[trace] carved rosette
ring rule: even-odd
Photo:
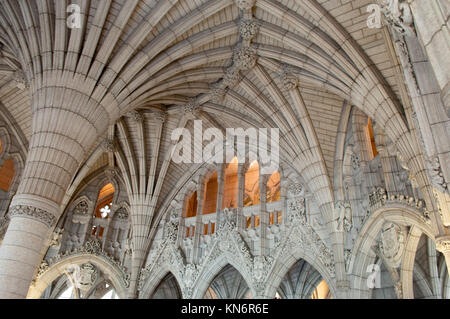
[[[248,47],[238,47],[234,50],[234,54],[233,59],[234,65],[237,69],[245,71],[252,69],[256,64],[257,58],[256,50],[254,48]]]
[[[22,217],[37,220],[43,223],[50,228],[54,226],[57,220],[55,216],[48,212],[38,208],[30,206],[23,206],[19,205],[11,208],[10,211],[10,218],[17,217]]]
[[[253,39],[256,35],[258,33],[259,27],[259,26],[255,20],[251,19],[242,19],[240,23],[239,28],[239,32],[242,38],[243,39],[249,41]]]

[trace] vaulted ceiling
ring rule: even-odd
[[[134,169],[147,179],[156,172],[153,188],[161,178],[160,196],[162,200],[196,169],[174,164],[164,168],[164,162],[170,149],[170,135],[172,130],[180,125],[192,128],[192,123],[184,120],[189,112],[205,122],[205,127],[279,127],[282,138],[280,144],[283,160],[302,175],[314,190],[323,190],[322,202],[331,202],[331,190],[337,133],[343,105],[347,103],[355,105],[385,126],[387,132],[394,140],[408,130],[399,102],[394,65],[382,29],[369,29],[366,24],[367,16],[366,7],[372,1],[324,0],[80,0],[70,2],[80,5],[83,13],[82,29],[66,28],[68,0],[5,0],[1,2],[0,25],[0,113],[12,119],[24,144],[29,142],[32,132],[32,99],[51,77],[59,77],[65,81],[53,85],[75,89],[99,102],[103,108],[102,112],[90,108],[90,101],[66,101],[70,107],[85,108],[84,115],[94,119],[100,135],[86,153],[79,176],[86,176],[108,165],[117,165],[124,175]],[[99,145],[107,136],[116,138],[124,156],[122,164],[118,155],[115,161],[101,151]],[[140,135],[139,126],[129,116],[131,110],[138,110],[144,118],[144,138]],[[143,165],[129,163],[130,157],[146,159]],[[154,117],[161,112],[165,118],[161,128]],[[129,188],[133,189],[131,178]]]

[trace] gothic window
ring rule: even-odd
[[[98,196],[97,203],[96,207],[94,211],[94,217],[97,219],[108,219],[111,213],[113,199],[115,190],[113,184],[106,184],[100,191]],[[104,228],[100,226],[94,225],[92,231],[92,236],[98,235],[99,239],[103,236]]]
[[[369,117],[368,121],[368,125],[367,125],[365,130],[366,134],[366,138],[368,146],[369,152],[369,160],[371,160],[375,158],[378,154],[378,152],[376,146],[374,133],[373,128],[372,120]]]
[[[0,190],[7,192],[9,191],[15,174],[15,168],[13,159],[9,159],[5,161],[3,165],[0,169]]]
[[[195,217],[197,214],[197,208],[198,204],[197,199],[197,191],[195,191],[187,200],[186,204],[185,205],[184,218],[188,218]],[[188,226],[190,227],[186,227],[186,237],[189,238],[193,237],[195,233],[195,226]]]
[[[236,156],[227,166],[225,170],[224,179],[223,200],[222,209],[229,208],[237,208],[239,183],[238,176],[238,161]]]
[[[215,213],[216,211],[217,201],[218,185],[217,176],[217,172],[214,172],[206,182],[205,180],[205,189],[203,209],[203,214],[208,214]]]
[[[272,174],[267,183],[266,196],[266,202],[268,203],[275,202],[279,200],[280,200],[280,175],[278,171],[277,171]]]
[[[257,205],[260,203],[259,175],[259,165],[257,161],[254,161],[250,166],[245,175],[244,199],[244,207],[247,207]]]

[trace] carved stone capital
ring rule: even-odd
[[[450,253],[450,236],[442,236],[444,237],[440,237],[436,238],[436,249],[440,252],[444,254],[446,253]]]
[[[11,208],[10,211],[10,218],[19,217],[34,219],[43,223],[50,228],[54,226],[57,220],[55,216],[48,212],[41,209],[30,206],[23,206],[19,205]]]

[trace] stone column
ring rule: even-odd
[[[246,221],[243,215],[243,203],[244,197],[245,177],[246,165],[239,163],[238,166],[238,187],[237,191],[238,199],[237,205],[238,209],[237,226],[239,232],[245,231],[246,227]]]
[[[25,298],[34,275],[42,259],[47,241],[52,230],[61,214],[60,206],[67,189],[86,155],[100,134],[105,131],[109,122],[109,115],[107,111],[102,109],[100,105],[89,96],[69,88],[68,80],[64,81],[56,77],[43,80],[30,84],[33,116],[32,121],[32,133],[29,144],[29,152],[17,193],[10,204],[11,222],[0,250],[0,299],[7,298]],[[71,86],[81,86],[82,83],[76,83]],[[47,87],[42,87],[39,83],[45,83]]]
[[[261,255],[265,255],[269,254],[270,250],[269,244],[267,236],[268,228],[270,220],[269,215],[267,211],[266,194],[267,186],[267,182],[271,176],[265,175],[260,175],[259,180],[260,196],[260,246],[260,251]]]

